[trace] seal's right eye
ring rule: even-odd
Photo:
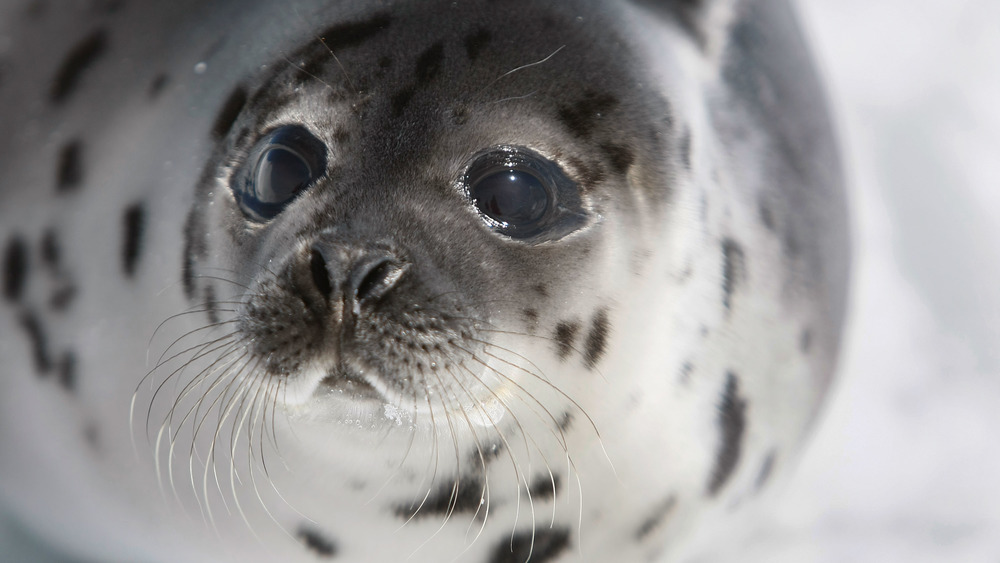
[[[244,164],[237,173],[232,184],[234,195],[246,216],[254,220],[264,222],[274,218],[296,197],[325,174],[326,160],[326,150],[324,145],[306,129],[297,125],[288,125],[277,128],[263,137],[253,148]]]

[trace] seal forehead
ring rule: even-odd
[[[310,129],[327,147],[328,178],[288,218],[269,243],[243,246],[273,251],[331,225],[369,239],[398,237],[396,242],[443,240],[440,233],[469,231],[469,215],[455,212],[467,203],[455,193],[455,181],[477,153],[506,144],[527,147],[559,165],[585,195],[622,189],[633,184],[659,200],[671,191],[664,159],[670,124],[667,102],[657,93],[644,87],[628,42],[618,39],[613,8],[559,3],[514,10],[488,2],[442,3],[436,11],[420,3],[337,20],[264,74],[244,81],[230,92],[213,125],[213,136],[224,137],[223,165],[233,170],[266,132],[293,122]],[[565,250],[541,249],[530,254],[511,246],[502,257],[475,236],[465,241],[475,259],[510,260],[513,271],[537,270],[537,276],[553,271],[543,265],[554,262],[572,270],[584,262]],[[234,239],[244,237],[239,221],[234,221]],[[599,205],[600,197],[589,197],[585,207]],[[247,260],[268,260],[272,256],[257,254]],[[631,173],[642,182],[625,181]]]
[[[412,163],[422,150],[464,128],[473,131],[461,144],[477,148],[500,142],[552,138],[550,145],[574,145],[598,152],[607,169],[624,172],[636,159],[635,148],[620,140],[626,134],[652,145],[662,124],[651,114],[667,116],[666,101],[644,86],[639,65],[627,41],[620,37],[615,27],[615,8],[561,3],[543,6],[528,4],[516,10],[492,2],[444,3],[432,10],[424,4],[396,6],[391,13],[359,17],[328,27],[288,58],[295,66],[278,64],[250,101],[259,123],[265,123],[291,104],[301,104],[303,89],[322,88],[325,102],[343,103],[360,123],[350,145],[365,154],[369,169],[385,170]],[[590,170],[590,176],[598,180],[607,170]],[[342,130],[352,128],[339,118]]]

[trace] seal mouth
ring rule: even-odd
[[[358,372],[346,366],[337,366],[329,372],[319,383],[316,390],[316,394],[326,395],[336,394],[352,400],[386,402],[387,398]]]

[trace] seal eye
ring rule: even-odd
[[[539,178],[527,171],[512,169],[492,173],[482,178],[469,188],[470,194],[479,210],[499,224],[516,229],[524,229],[531,228],[543,218],[549,205],[550,195]]]
[[[234,194],[245,214],[252,219],[263,222],[274,218],[299,194],[325,173],[325,146],[302,126],[290,125],[278,128],[262,138],[252,150],[243,168],[239,172],[233,184]]]
[[[279,204],[289,200],[308,185],[312,177],[312,172],[307,161],[295,151],[287,147],[279,146],[271,146],[261,157],[258,162],[254,185],[254,196],[257,201],[267,204]]]
[[[577,185],[567,177],[557,164],[524,147],[501,146],[483,152],[474,157],[459,182],[466,195],[487,225],[497,232],[510,238],[531,242],[557,239],[582,226],[586,218]]]

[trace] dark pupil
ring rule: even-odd
[[[311,172],[309,166],[301,156],[286,147],[277,146],[267,150],[258,163],[255,191],[256,199],[262,203],[271,203],[280,204],[289,199],[308,184],[311,178]]]
[[[472,188],[472,195],[478,208],[485,214],[498,221],[514,227],[530,224],[540,219],[545,213],[548,202],[547,192],[538,178],[526,172],[515,170],[506,170],[488,175],[482,179]]]

